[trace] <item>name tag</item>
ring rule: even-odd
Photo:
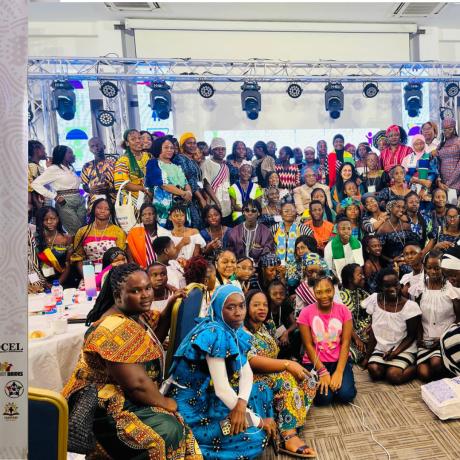
[[[374,185],[370,185],[366,188],[368,189],[368,193],[375,193],[376,189],[376,186]]]
[[[94,267],[96,275],[97,274],[101,272],[103,268],[102,267],[102,263],[95,263]]]
[[[54,268],[44,264],[42,267],[42,272],[43,274],[46,278],[51,276],[55,275],[55,271]]]
[[[281,326],[277,328],[275,334],[275,338],[278,339],[283,335],[286,330],[285,326],[283,325],[281,325]]]
[[[203,188],[204,186],[202,181],[197,181],[197,185],[199,188]]]
[[[34,272],[35,273],[30,273],[28,276],[29,282],[32,284],[39,282],[39,276]]]

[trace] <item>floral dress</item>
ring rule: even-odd
[[[271,388],[274,394],[274,406],[277,424],[280,431],[282,432],[302,427],[306,421],[307,414],[316,394],[316,385],[312,386],[308,384],[308,379],[300,384],[289,371],[285,371],[267,374],[254,374],[254,382],[263,382]],[[276,327],[273,321],[269,320],[266,324],[262,325],[260,329],[252,335],[252,347],[248,355],[249,361],[256,356],[261,356],[275,359],[278,357],[279,349],[275,336]]]

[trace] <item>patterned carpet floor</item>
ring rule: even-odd
[[[364,410],[364,422],[373,432],[375,439],[386,447],[391,456],[391,460],[460,460],[460,420],[443,422],[430,411],[421,398],[420,382],[416,381],[397,387],[384,383],[375,383],[370,380],[367,372],[355,367],[354,371],[358,394],[354,403]],[[362,415],[360,409],[347,405],[336,405],[329,407],[312,407],[302,436],[308,444],[316,449],[318,453],[317,460],[385,460],[389,458],[380,446],[373,441],[370,433],[361,426]],[[270,447],[263,456],[263,460],[271,460],[276,457]],[[285,460],[294,458],[286,455],[279,455],[278,459]]]

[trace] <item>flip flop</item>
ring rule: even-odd
[[[286,449],[286,441],[296,436],[298,436],[297,433],[286,436],[284,438],[283,436],[283,440],[282,444],[284,448],[279,447],[278,450],[281,453],[298,458],[315,458],[318,456],[315,454],[307,454],[303,453],[304,451],[305,450],[311,448],[305,444],[301,446],[294,452]]]

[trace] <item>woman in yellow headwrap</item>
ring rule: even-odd
[[[200,230],[203,228],[203,224],[201,216],[201,210],[207,205],[204,195],[201,170],[198,164],[194,161],[193,157],[197,149],[196,136],[191,132],[185,132],[180,138],[179,144],[181,152],[173,157],[173,163],[181,167],[191,188],[193,198],[190,207],[190,217],[191,219],[190,226]]]

